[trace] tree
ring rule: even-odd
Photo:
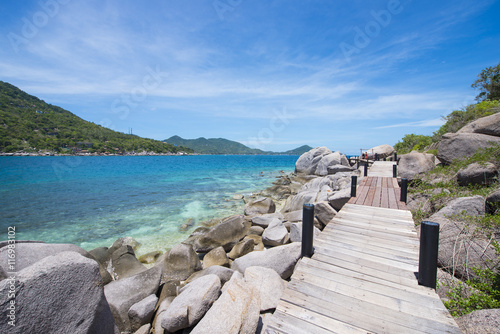
[[[500,100],[500,62],[498,65],[491,67],[486,68],[482,70],[477,79],[471,86],[476,89],[480,90],[479,94],[476,98],[477,101],[490,100]]]

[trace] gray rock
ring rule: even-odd
[[[454,159],[458,159],[461,160],[474,154],[478,149],[492,146],[492,145],[500,143],[500,137],[493,136],[475,133],[450,133],[443,135],[442,139],[438,146],[438,152],[437,156],[440,161],[445,164],[451,164]]]
[[[312,204],[317,201],[319,197],[320,189],[306,190],[300,192],[296,195],[290,197],[287,201],[284,207],[284,211],[287,212],[301,211],[304,204]]]
[[[110,260],[111,260],[111,254],[109,253],[109,249],[106,247],[99,247],[89,251],[89,254],[105,268],[107,268]]]
[[[450,202],[443,208],[434,214],[432,217],[451,217],[463,214],[474,217],[477,216],[481,216],[485,214],[485,199],[481,196],[474,196],[472,197],[463,197],[455,199]]]
[[[335,192],[331,195],[328,197],[328,201],[331,206],[337,211],[340,211],[345,204],[350,200],[351,196],[351,189],[349,188],[345,188],[343,189]]]
[[[500,209],[500,190],[498,190],[486,198],[486,213],[493,215],[498,213]]]
[[[379,159],[381,160],[394,154],[395,151],[393,147],[389,145],[385,144],[384,144],[372,148],[367,151],[368,152],[368,156],[372,159],[374,158],[375,154],[377,154]]]
[[[285,289],[285,285],[282,279],[274,270],[268,268],[252,266],[254,267],[249,267],[245,270],[244,277],[247,284],[252,285],[255,290],[260,296],[260,311],[263,312],[276,308],[283,292]]]
[[[265,249],[265,247],[262,240],[262,236],[252,235],[247,235],[244,240],[247,239],[252,239],[254,243],[254,251],[261,251]]]
[[[221,285],[219,277],[215,275],[206,275],[193,281],[185,287],[179,295],[173,301],[161,317],[161,326],[169,332],[173,332],[195,325],[205,314],[219,296]]]
[[[291,242],[301,242],[302,240],[302,233],[303,225],[302,221],[297,223],[293,223],[291,226],[290,233],[289,237]],[[314,236],[318,236],[321,232],[317,227],[314,227]]]
[[[408,154],[401,155],[397,169],[398,175],[402,178],[407,178],[408,180],[412,180],[423,174],[428,172],[434,169],[436,165],[435,162],[435,156],[431,154],[421,153],[415,151]]]
[[[15,333],[110,333],[117,333],[111,312],[102,290],[102,283],[98,263],[75,252],[64,252],[51,256],[46,256],[35,263],[17,272],[15,284]],[[8,323],[8,319],[10,300],[8,296],[12,281],[8,278],[0,282],[0,314],[3,319],[0,323],[0,333],[13,333],[13,328]],[[21,252],[17,253],[21,256]]]
[[[253,239],[243,239],[243,240],[236,244],[228,254],[228,257],[233,260],[249,253],[253,251],[254,249],[255,244]]]
[[[275,203],[274,202],[271,198],[261,197],[255,200],[250,202],[245,205],[245,210],[244,208],[245,215],[249,216],[252,215],[261,214],[274,213],[276,209]]]
[[[162,254],[162,252],[160,251],[154,251],[142,255],[138,257],[139,262],[147,264],[155,263]]]
[[[262,235],[262,240],[265,246],[277,246],[285,244],[288,240],[288,231],[284,225],[279,219],[275,218],[264,231]]]
[[[157,263],[156,266],[160,266],[163,270],[163,274],[162,278],[164,281],[171,280],[184,280],[190,276],[194,272],[202,269],[201,261],[191,245],[183,244],[182,243],[174,247],[162,256]]]
[[[252,286],[246,285],[242,277],[235,274],[231,279],[224,287],[223,293],[206,314],[190,333],[193,334],[219,333],[230,334],[255,334],[258,324],[260,309],[260,300],[259,295]]]
[[[208,252],[213,249],[222,246],[226,251],[230,251],[234,245],[246,236],[251,226],[251,222],[247,221],[243,215],[235,215],[227,218],[212,228],[204,234],[198,237],[194,244],[195,250],[198,252]]]
[[[203,261],[203,268],[207,268],[213,266],[224,266],[228,267],[229,265],[229,259],[223,247],[219,245],[219,247],[213,249],[204,256]]]
[[[151,322],[158,299],[155,294],[153,294],[133,305],[131,307],[128,312],[129,319],[132,331],[136,331],[140,329],[143,325],[148,324]]]
[[[147,323],[149,324],[146,324],[139,328],[134,334],[149,334],[151,329],[151,324]]]
[[[249,235],[253,235],[252,234],[260,236],[263,233],[264,229],[263,227],[259,226],[252,226],[249,230]]]
[[[283,279],[288,279],[292,274],[296,264],[301,255],[301,243],[296,242],[289,244],[275,247],[258,252],[253,252],[237,259],[232,263],[231,268],[243,274],[247,267],[255,266],[261,266],[275,270]]]
[[[500,309],[486,309],[474,311],[468,314],[459,317],[455,320],[464,334],[494,334],[498,333],[500,326]]]
[[[332,153],[328,148],[324,147],[319,147],[311,150],[301,155],[296,162],[295,167],[295,172],[310,175],[314,174],[321,159],[325,156]]]
[[[473,185],[490,185],[497,181],[498,175],[498,171],[495,165],[491,163],[486,163],[482,165],[478,163],[472,163],[465,168],[460,170],[457,174],[457,180],[460,186]]]
[[[323,226],[323,227],[327,225],[335,216],[338,212],[330,205],[328,201],[323,201],[325,202],[320,202],[315,204],[314,213],[316,217]]]
[[[152,294],[156,294],[160,283],[161,275],[162,271],[160,267],[154,267],[134,276],[111,282],[104,287],[104,293],[108,302],[115,321],[119,329],[123,332],[130,331],[130,324],[128,315],[128,311],[131,306]]]
[[[49,256],[55,256],[60,253],[69,251],[78,253],[85,257],[97,262],[93,256],[78,246],[71,244],[51,244],[29,241],[31,242],[16,242],[16,270],[19,271]],[[101,265],[99,265],[99,270],[103,280],[103,284],[107,284],[113,280],[108,271]],[[8,257],[8,248],[3,246],[0,250],[0,263],[7,263]]]
[[[215,265],[194,273],[186,280],[186,283],[189,283],[203,276],[210,275],[217,275],[221,281],[221,285],[224,285],[230,279],[234,272],[235,271],[229,268],[216,265]]]
[[[278,212],[274,212],[276,213],[263,214],[263,215],[256,216],[251,219],[253,225],[258,226],[265,228],[268,227],[269,223],[274,219],[277,218],[281,220],[284,220],[284,215]]]
[[[133,276],[148,269],[136,258],[133,247],[129,245],[124,245],[115,251],[114,251],[111,257],[111,262],[115,279],[121,279]]]
[[[329,174],[329,168],[339,165],[341,165],[341,156],[340,152],[334,152],[323,156],[319,162],[318,162],[316,170],[314,172],[315,175],[321,176],[325,176]]]
[[[327,167],[327,171],[328,175],[330,175],[342,172],[350,172],[354,170],[354,168],[349,166],[339,165],[335,165],[333,166],[329,166]]]
[[[500,112],[492,115],[480,118],[466,125],[460,129],[457,133],[477,133],[500,137]]]
[[[303,210],[301,209],[302,210],[297,210],[285,213],[284,216],[285,221],[294,222],[302,221],[303,217]]]
[[[137,251],[141,244],[133,238],[131,237],[122,237],[117,239],[109,249],[109,253],[111,254],[119,248],[123,246],[131,246],[134,251]]]
[[[161,301],[156,311],[154,318],[152,322],[153,332],[155,334],[166,334],[166,333],[165,329],[161,326],[161,322],[163,313],[166,311],[175,298],[174,296],[169,296]]]

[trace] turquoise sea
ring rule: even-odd
[[[141,254],[154,250],[164,250],[184,240],[197,225],[206,220],[234,214],[241,214],[244,206],[243,201],[233,200],[233,194],[247,195],[269,187],[282,170],[287,173],[293,171],[297,156],[176,156],[32,157],[0,157],[0,240],[6,240],[8,226],[16,226],[16,240],[39,240],[56,243],[73,243],[88,250],[101,246],[110,246],[118,237],[131,236],[143,244],[137,253]],[[180,225],[194,221],[194,226],[186,231],[180,231]]]

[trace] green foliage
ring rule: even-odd
[[[403,137],[402,141],[398,142],[394,147],[399,154],[403,154],[408,153],[414,150],[418,151],[422,151],[428,146],[432,144],[432,138],[429,136],[412,134],[408,134]]]
[[[471,86],[479,90],[480,92],[476,98],[476,100],[481,101],[488,99],[491,100],[500,100],[500,62],[498,65],[486,68],[487,69],[482,70],[477,79]]]
[[[91,153],[115,153],[122,154],[126,152],[141,151],[149,151],[157,153],[180,152],[178,151],[193,152],[188,148],[178,147],[158,141],[113,131],[96,124],[83,120],[70,112],[59,107],[48,104],[41,100],[24,92],[10,84],[0,81],[0,152],[14,152],[18,151],[33,152],[44,150],[61,153],[71,153],[85,151]]]

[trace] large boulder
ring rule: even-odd
[[[120,331],[125,332],[131,332],[131,325],[129,319],[128,312],[131,306],[142,300],[152,294],[156,294],[160,284],[162,269],[159,267],[154,267],[134,276],[111,282],[104,287],[104,293],[116,323]]]
[[[245,215],[249,216],[254,215],[273,213],[275,212],[276,208],[274,201],[270,198],[264,197],[260,197],[246,204],[244,210]]]
[[[227,252],[231,250],[234,245],[244,238],[247,234],[251,226],[251,222],[246,220],[244,216],[240,215],[232,216],[225,219],[221,222],[213,227],[207,232],[198,236],[194,243],[195,252],[208,252],[213,249],[222,246]]]
[[[109,249],[110,254],[111,254],[119,248],[123,246],[131,246],[135,252],[136,251],[137,251],[141,244],[133,238],[131,237],[122,237],[117,239]]]
[[[290,235],[290,241],[293,242],[301,242],[302,240],[303,223],[302,222],[298,222],[296,223],[292,223],[291,225],[290,232],[289,237]],[[314,227],[314,237],[318,236],[321,232],[317,227]]]
[[[159,259],[156,265],[159,266],[163,269],[163,281],[172,280],[184,280],[190,276],[194,272],[202,269],[201,261],[191,245],[181,243],[177,245]]]
[[[340,211],[345,204],[350,200],[351,196],[351,189],[349,188],[345,188],[335,192],[327,198],[329,203],[336,211]]]
[[[342,159],[342,157],[346,157],[341,154],[341,153],[337,151],[326,155],[322,157],[320,161],[318,163],[315,171],[314,172],[315,175],[321,176],[325,176],[329,174],[335,174],[335,172],[330,173],[329,171],[332,170],[333,172],[333,167],[336,166],[348,167],[350,165],[344,165],[346,160]]]
[[[250,253],[237,259],[232,263],[231,268],[240,272],[240,273],[244,273],[247,268],[253,266],[259,266],[269,268],[274,270],[284,279],[288,279],[292,274],[296,264],[301,255],[301,243],[296,242],[293,243],[268,249],[262,251]]]
[[[95,333],[112,334],[118,332],[115,326],[114,320],[102,289],[102,282],[97,262],[72,251],[68,252],[63,251],[52,256],[47,256],[29,266],[17,271],[15,282],[8,278],[0,282],[0,314],[2,318],[0,322],[0,333]],[[10,313],[9,306],[15,300],[15,318],[9,317]],[[15,299],[9,298],[9,294],[12,288],[15,288]],[[14,321],[15,327],[10,325],[8,321]],[[23,256],[21,252],[15,254]]]
[[[276,308],[283,292],[285,289],[285,283],[277,273],[273,270],[268,268],[253,266],[246,269],[244,273],[244,278],[248,285],[252,285],[259,294],[260,296],[260,311],[263,312],[274,309]]]
[[[248,238],[244,237],[246,238],[244,239],[234,246],[231,251],[227,254],[229,258],[233,260],[249,253],[253,251],[254,249],[255,244],[253,239]]]
[[[372,148],[365,152],[363,153],[367,153],[369,157],[373,159],[375,157],[375,153],[377,155],[379,159],[384,159],[394,154],[395,151],[393,147],[387,144],[383,144]]]
[[[60,253],[69,251],[78,253],[85,257],[97,262],[94,257],[83,249],[73,244],[49,244],[41,242],[32,241],[26,242],[20,241],[22,242],[16,242],[16,270],[21,270],[49,256],[55,256]],[[113,280],[108,271],[101,265],[99,265],[99,270],[103,280],[103,284],[107,284]],[[8,259],[8,247],[2,247],[0,250],[0,263],[7,263]]]
[[[130,277],[135,275],[148,269],[136,258],[135,253],[131,245],[124,245],[119,248],[112,253],[111,259],[112,267],[115,279],[120,279]]]
[[[251,220],[253,225],[259,226],[265,228],[267,228],[270,222],[274,220],[276,218],[282,220],[284,220],[284,215],[279,212],[273,212],[275,213],[270,213],[257,216],[253,217],[252,218]]]
[[[324,201],[315,204],[314,213],[319,222],[321,223],[323,227],[327,225],[335,216],[338,212],[330,205],[328,201]]]
[[[153,317],[154,312],[156,304],[157,304],[158,298],[155,294],[153,294],[138,302],[132,305],[128,312],[129,317],[132,331],[135,332],[144,325],[150,323]]]
[[[295,167],[295,172],[304,174],[313,175],[315,172],[319,163],[323,157],[327,155],[333,153],[328,148],[324,147],[319,147],[311,150],[301,155],[296,162]]]
[[[218,266],[224,266],[228,267],[229,265],[229,259],[223,247],[219,245],[219,247],[213,249],[204,256],[203,261],[203,268],[208,268],[208,267],[217,265]]]
[[[284,225],[279,219],[275,218],[264,231],[262,235],[262,240],[265,246],[277,246],[285,244],[288,240],[288,231]]]
[[[416,178],[420,175],[428,172],[435,168],[435,156],[431,154],[421,153],[414,151],[410,153],[402,155],[400,157],[399,163],[397,168],[398,174],[401,178],[405,178],[409,180],[412,180]]]
[[[482,310],[473,311],[470,313],[459,317],[455,320],[464,334],[494,334],[498,333],[500,326],[500,309],[484,309]]]
[[[235,271],[229,268],[216,265],[215,265],[194,273],[186,280],[186,283],[189,283],[203,276],[210,275],[214,275],[218,276],[221,282],[221,285],[223,285],[228,281],[229,281],[232,276],[234,272]]]
[[[492,146],[492,145],[500,143],[500,137],[493,136],[475,133],[448,133],[443,136],[438,146],[438,152],[437,156],[440,161],[445,164],[451,164],[454,159],[458,159],[460,160],[473,155],[478,149]]]
[[[490,185],[496,181],[498,176],[498,169],[494,164],[490,163],[486,163],[482,165],[478,163],[472,163],[465,168],[460,170],[457,174],[457,180],[459,184],[463,186],[468,185]]]
[[[223,293],[206,314],[190,333],[193,334],[219,333],[230,334],[255,334],[258,325],[260,310],[260,294],[253,287],[246,284],[243,278],[235,274],[231,279],[224,287]]]
[[[460,129],[457,133],[477,133],[500,137],[500,112],[492,115],[480,118],[466,125]]]
[[[162,315],[161,322],[161,326],[169,332],[174,332],[195,325],[205,314],[209,310],[213,303],[219,296],[221,288],[221,283],[219,277],[215,275],[206,275],[193,281],[181,290],[181,292],[173,301]]]

